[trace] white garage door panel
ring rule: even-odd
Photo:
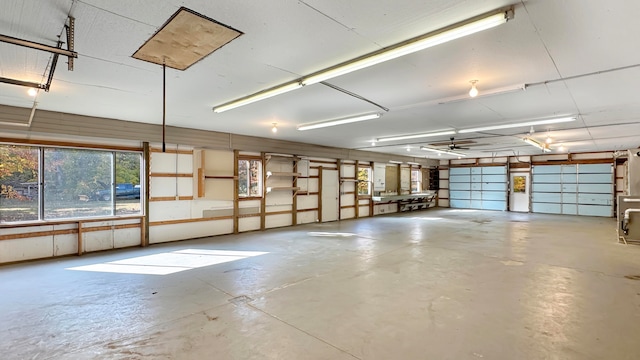
[[[454,182],[454,181],[450,179],[449,188],[451,190],[470,190],[471,188],[471,186],[469,182],[460,182],[462,183]]]

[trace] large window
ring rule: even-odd
[[[121,152],[66,148],[7,145],[0,144],[0,223],[15,222],[137,214],[141,213],[140,184],[141,154],[136,152]]]
[[[363,167],[358,169],[358,174],[357,178],[358,182],[358,195],[371,195],[371,167]]]
[[[255,159],[239,159],[238,164],[238,191],[239,197],[247,198],[248,197],[262,197],[262,164],[261,160]]]

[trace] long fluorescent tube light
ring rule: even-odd
[[[451,135],[456,133],[455,129],[450,131],[446,131],[430,133],[415,134],[409,135],[398,136],[390,137],[377,138],[376,141],[380,142],[393,141],[420,138],[438,136]]]
[[[400,164],[404,163],[402,161],[390,160],[387,162],[394,164]]]
[[[466,133],[487,131],[494,130],[511,128],[550,124],[568,122],[574,121],[577,119],[574,117],[562,117],[564,118],[559,118],[543,120],[531,121],[520,123],[499,125],[482,127],[458,130],[458,133]]]
[[[461,153],[450,150],[441,150],[433,148],[422,146],[421,149],[422,150],[434,152],[442,154],[452,155],[459,156],[466,156],[466,154]]]
[[[377,51],[338,65],[303,78],[301,84],[308,85],[317,83],[390,60],[419,51],[479,32],[485,30],[492,28],[505,23],[509,20],[513,18],[513,8],[509,10],[482,16],[435,31]]]
[[[538,148],[544,152],[550,152],[551,150],[547,147],[535,140],[527,137],[523,138],[522,140],[525,142],[533,146]]]
[[[214,107],[213,110],[214,112],[219,113],[255,102],[265,99],[288,92],[302,87],[302,84],[299,82],[293,82],[280,86],[276,87],[245,97]]]
[[[402,42],[319,71],[308,76],[304,76],[296,82],[281,86],[277,86],[255,94],[214,107],[214,112],[221,112],[299,88],[304,85],[314,84],[358,70],[422,50],[495,27],[514,18],[514,11],[512,7],[487,13]]]
[[[297,126],[297,130],[303,131],[333,126],[362,121],[375,119],[380,118],[382,114],[378,113],[369,114],[339,119],[312,123],[302,124]]]

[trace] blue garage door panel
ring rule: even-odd
[[[555,193],[538,193],[534,192],[532,195],[532,202],[549,203],[561,203],[561,194]]]
[[[534,178],[536,182],[537,183],[560,183],[562,180],[562,175],[560,174],[542,174],[540,175],[535,175]]]
[[[613,194],[613,185],[614,184],[611,183],[607,184],[579,184],[579,191],[582,193],[596,193]]]
[[[578,213],[578,205],[572,204],[563,204],[562,207],[562,214],[571,215],[577,215]]]
[[[470,173],[470,168],[450,168],[449,173],[451,175],[465,175],[463,174],[469,175]]]
[[[578,171],[580,174],[593,173],[605,173],[612,174],[612,165],[610,164],[582,164],[578,166]]]
[[[482,167],[482,174],[485,175],[491,175],[493,174],[498,175],[496,174],[506,175],[506,167],[502,166],[494,166],[492,167]]]
[[[533,166],[532,185],[533,212],[570,214],[592,216],[613,216],[613,181],[612,164],[549,165]]]
[[[609,217],[613,216],[612,206],[587,205],[578,205],[578,211],[579,215],[594,216],[604,216]]]
[[[578,197],[578,203],[588,205],[602,205],[613,206],[613,197],[609,194],[591,194],[581,193]]]
[[[534,202],[532,205],[532,211],[536,213],[546,213],[557,214],[561,214],[561,205],[559,204],[537,203]]]
[[[471,192],[469,191],[457,191],[450,190],[450,199],[454,199],[469,200],[471,197]]]
[[[575,204],[577,203],[577,194],[575,193],[562,193],[561,196],[562,199],[562,203]]]
[[[470,180],[470,175],[450,175],[449,180],[451,182],[463,182],[468,183]]]
[[[580,174],[579,177],[579,181],[582,185],[582,183],[587,183],[610,184],[612,181],[612,174]]]
[[[484,175],[483,173],[482,178],[482,182],[485,183],[506,183],[506,176],[504,175]]]
[[[501,191],[506,194],[507,189],[506,178],[504,183],[483,183],[482,186],[482,190],[497,191]]]
[[[470,183],[454,183],[450,182],[449,185],[449,189],[452,190],[470,190],[471,186],[470,187]]]
[[[561,192],[562,187],[560,183],[554,184],[540,184],[535,182],[536,181],[536,177],[534,175],[533,180],[532,191],[535,192]]]
[[[498,201],[484,200],[483,198],[482,203],[482,209],[491,210],[498,210],[502,211],[506,210],[506,201]]]
[[[470,200],[466,200],[450,199],[450,206],[453,208],[462,208],[466,209],[471,207],[470,204]]]
[[[498,166],[494,167],[450,168],[449,186],[450,194],[450,206],[456,208],[471,208],[497,210],[506,210],[507,182],[507,170],[506,166]]]
[[[534,166],[532,170],[533,174],[558,174],[562,173],[562,167],[559,165],[547,165],[543,166]]]
[[[483,191],[481,194],[481,199],[484,200],[489,200],[506,201],[505,194],[504,192],[490,191]]]

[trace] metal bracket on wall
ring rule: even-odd
[[[73,59],[78,57],[78,53],[74,51],[74,45],[75,19],[71,15],[68,19],[68,25],[65,24],[66,35],[67,39],[67,49],[63,49],[62,46],[63,42],[58,41],[57,46],[52,46],[0,34],[0,41],[11,44],[25,47],[37,50],[48,52],[53,54],[51,65],[47,78],[47,82],[44,84],[8,78],[0,77],[0,82],[21,86],[29,87],[38,89],[42,89],[48,92],[50,88],[59,55],[68,56],[68,70],[73,71]]]

